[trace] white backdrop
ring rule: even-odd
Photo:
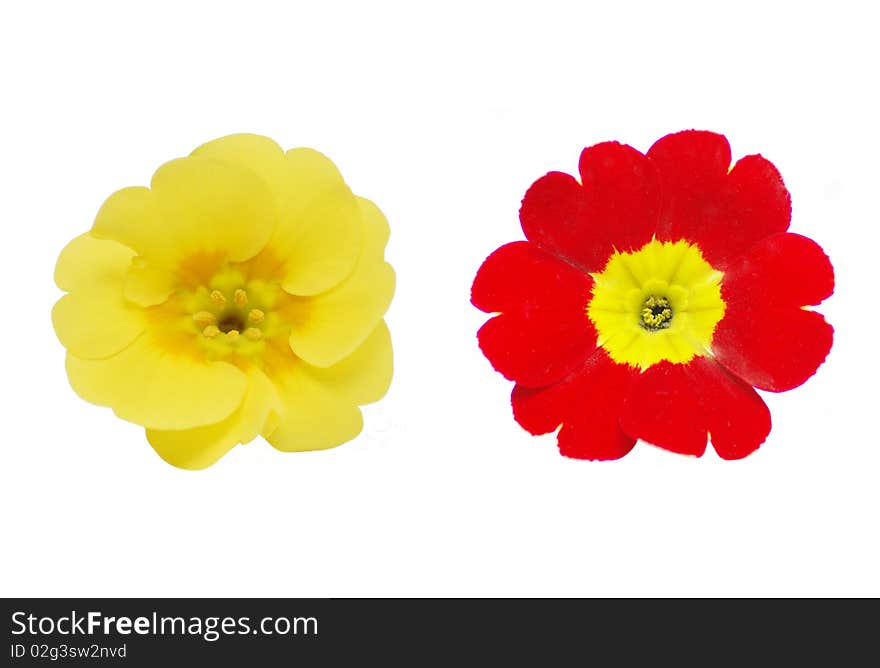
[[[868,3],[737,3],[722,11],[713,3],[539,2],[373,2],[75,2],[7,3],[0,12],[0,110],[3,333],[0,595],[188,596],[537,595],[880,595],[877,381],[878,291],[878,46]],[[817,239],[836,265],[837,293],[820,309],[837,329],[830,359],[806,385],[785,395],[765,395],[775,423],[767,444],[745,461],[723,462],[711,450],[701,459],[688,459],[642,444],[616,464],[573,461],[558,456],[554,436],[532,437],[514,423],[509,409],[510,386],[479,353],[474,334],[486,316],[469,305],[469,285],[482,259],[497,246],[522,237],[517,217],[520,199],[532,180],[553,168],[574,173],[583,146],[614,138],[643,150],[667,132],[695,127],[726,133],[736,158],[759,151],[779,167],[793,196],[793,230]],[[395,347],[396,375],[387,399],[367,409],[363,436],[333,451],[284,455],[259,439],[199,474],[173,469],[152,452],[140,429],[78,399],[69,387],[48,314],[59,293],[52,283],[53,264],[64,243],[87,229],[104,198],[119,187],[147,183],[156,166],[210,139],[240,130],[267,134],[286,147],[313,146],[333,158],[354,190],[380,204],[393,228],[387,255],[398,272],[398,290],[388,316]]]

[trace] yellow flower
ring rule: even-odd
[[[57,285],[68,293],[56,303],[52,314],[56,333],[67,350],[67,372],[74,390],[85,400],[112,408],[120,418],[145,426],[148,440],[162,458],[177,467],[196,469],[211,465],[237,444],[262,436],[280,451],[296,451],[332,448],[355,437],[362,429],[361,405],[381,399],[392,378],[391,342],[383,317],[394,292],[395,274],[383,255],[389,232],[386,218],[372,202],[353,195],[333,163],[319,152],[302,148],[285,152],[269,138],[244,134],[225,137],[200,146],[188,157],[167,162],[154,174],[150,188],[134,187],[114,192],[101,208],[91,230],[64,247],[54,272]]]

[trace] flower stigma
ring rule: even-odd
[[[640,316],[642,326],[649,331],[656,331],[660,329],[668,329],[671,325],[673,314],[668,298],[652,295],[645,300]]]

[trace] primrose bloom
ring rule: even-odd
[[[90,231],[75,239],[63,249],[54,272],[57,285],[68,293],[57,302],[52,313],[56,333],[67,350],[67,373],[74,390],[85,400],[112,408],[120,418],[145,426],[148,440],[163,459],[176,466],[194,469],[209,466],[238,443],[246,443],[261,435],[281,451],[295,451],[331,448],[355,437],[363,429],[360,406],[383,397],[393,375],[390,336],[383,317],[394,292],[395,275],[383,256],[389,233],[386,219],[374,204],[352,194],[333,163],[317,151],[300,148],[285,152],[269,138],[252,135],[233,135],[204,144],[187,157],[166,163],[154,174],[150,188],[132,187],[115,192],[102,206]]]
[[[819,246],[807,238],[787,232],[791,216],[790,197],[776,168],[759,154],[744,157],[731,167],[730,146],[721,134],[687,131],[663,137],[645,154],[613,141],[586,148],[580,158],[580,179],[554,171],[536,181],[524,196],[519,216],[526,239],[500,247],[482,265],[472,287],[472,303],[494,316],[478,332],[480,348],[498,371],[516,383],[511,397],[515,419],[533,435],[558,431],[559,449],[567,457],[614,460],[627,454],[638,439],[681,454],[703,455],[709,436],[720,457],[737,460],[756,450],[769,434],[771,422],[767,407],[753,388],[779,392],[797,387],[812,375],[831,349],[833,331],[820,314],[808,309],[833,293],[833,269]]]

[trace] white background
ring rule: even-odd
[[[878,385],[878,132],[876,20],[865,3],[627,3],[621,2],[387,3],[6,2],[0,17],[0,138],[3,328],[0,594],[7,595],[177,596],[594,595],[880,595]],[[615,138],[645,151],[662,134],[692,127],[725,132],[736,157],[760,151],[780,168],[793,197],[793,229],[819,240],[835,263],[838,293],[820,309],[837,328],[830,359],[806,385],[785,395],[766,395],[775,425],[766,446],[742,462],[684,458],[641,444],[620,463],[579,462],[559,457],[553,436],[531,437],[515,424],[509,411],[510,384],[494,372],[476,347],[475,332],[486,317],[469,304],[469,285],[482,259],[498,245],[522,237],[516,212],[527,185],[550,169],[574,172],[583,146]],[[78,399],[69,387],[48,314],[59,293],[52,283],[53,262],[67,241],[87,229],[104,198],[120,186],[147,184],[156,166],[212,138],[240,130],[268,134],[286,147],[313,146],[333,158],[355,191],[378,202],[393,226],[387,254],[398,273],[398,291],[388,316],[396,353],[396,377],[387,399],[367,409],[363,436],[333,451],[284,455],[260,440],[235,450],[207,472],[174,470],[153,454],[140,429]]]

